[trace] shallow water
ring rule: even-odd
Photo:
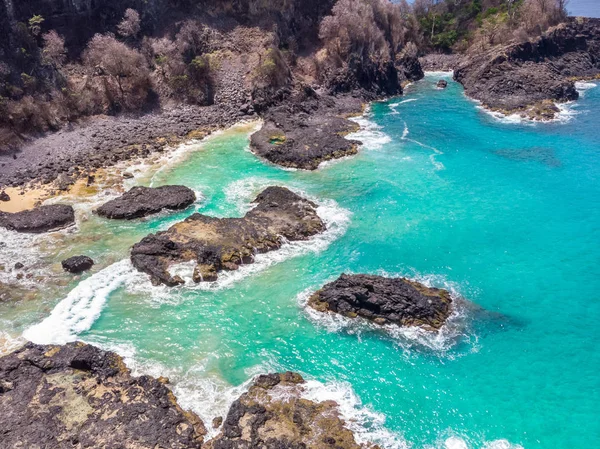
[[[202,193],[202,198],[188,211],[135,222],[107,222],[89,214],[90,204],[77,213],[88,218],[76,231],[57,233],[45,247],[37,243],[31,257],[54,261],[54,277],[64,280],[57,263],[68,254],[87,253],[100,262],[92,274],[61,287],[46,287],[32,300],[0,305],[0,346],[21,334],[40,342],[60,342],[77,338],[120,352],[135,371],[170,377],[181,403],[197,412],[207,421],[224,412],[254,374],[275,370],[295,370],[311,379],[306,397],[336,399],[359,438],[393,448],[592,448],[600,441],[599,393],[600,247],[600,89],[588,84],[580,102],[569,106],[560,123],[528,124],[494,118],[465,98],[459,85],[451,81],[447,90],[434,89],[440,73],[410,86],[404,97],[373,105],[367,117],[359,119],[364,147],[357,156],[329,163],[316,172],[283,170],[261,161],[246,149],[253,124],[241,126],[189,147],[157,172],[136,179],[144,184],[182,183]],[[287,186],[317,201],[330,231],[310,242],[287,245],[211,285],[155,288],[126,261],[128,247],[148,233],[163,229],[196,210],[215,216],[241,216],[260,189],[273,184]],[[439,336],[416,330],[378,330],[365,323],[311,313],[303,308],[308,293],[345,271],[411,276],[432,285],[448,288],[472,303],[460,304],[449,326]],[[0,256],[15,258],[16,253],[0,247]]]

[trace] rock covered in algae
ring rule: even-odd
[[[355,275],[342,274],[336,281],[327,284],[309,298],[308,305],[320,312],[332,312],[353,318],[359,316],[381,325],[389,323],[401,326],[422,326],[438,330],[446,321],[451,313],[452,298],[448,291],[441,289],[427,287],[417,282],[402,278],[388,278],[380,276],[359,274]]]
[[[233,403],[223,424],[221,433],[204,446],[208,449],[256,449],[260,448],[321,449],[346,449],[377,448],[370,444],[359,444],[338,413],[337,404],[333,401],[316,402],[302,397],[305,381],[299,374],[289,372],[277,374],[259,375],[249,390]]]
[[[314,235],[325,231],[326,227],[316,211],[317,205],[282,187],[267,187],[252,203],[256,206],[241,218],[216,218],[196,213],[165,231],[147,236],[132,248],[131,257],[132,263],[137,269],[150,275],[152,283],[173,286],[183,283],[182,279],[169,273],[169,266],[178,263],[194,261],[196,265],[193,278],[195,282],[214,281],[221,270],[237,270],[241,264],[253,263],[255,254],[268,252],[280,248],[285,240],[294,241],[305,240]]]
[[[194,191],[184,186],[172,185],[153,188],[139,186],[134,187],[119,197],[108,202],[98,208],[95,212],[101,216],[112,219],[133,219],[143,217],[160,212],[164,209],[171,210],[182,210],[194,203],[197,200]]]
[[[200,449],[206,431],[202,422],[194,413],[186,412],[179,407],[173,394],[164,384],[149,376],[133,377],[119,356],[82,343],[71,343],[64,346],[44,346],[31,343],[0,359],[0,407],[2,414],[0,421],[0,447],[7,449],[26,448],[120,448],[153,449],[157,448],[186,449]]]
[[[14,213],[0,212],[0,226],[7,228],[7,229],[23,233],[40,233],[52,231],[64,228],[75,223],[75,216],[73,208],[69,205],[53,204],[55,205],[44,205],[32,209]]]

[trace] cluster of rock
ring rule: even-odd
[[[309,298],[308,305],[318,311],[323,312],[333,312],[350,318],[363,317],[379,325],[390,324],[401,326],[419,326],[434,330],[440,329],[449,317],[451,313],[452,298],[448,291],[440,289],[427,287],[417,282],[403,278],[388,278],[379,276],[359,274],[355,275],[342,274],[337,280],[326,285],[315,293]]]
[[[214,281],[221,270],[237,270],[241,264],[253,263],[255,254],[271,251],[280,248],[285,239],[291,241],[304,240],[325,230],[326,226],[316,212],[317,205],[282,187],[268,187],[252,203],[256,206],[242,218],[216,218],[196,213],[165,231],[147,236],[133,247],[131,253],[131,260],[136,269],[149,274],[153,284],[178,285],[184,282],[179,276],[172,276],[168,270],[170,265],[192,261],[196,263],[193,277],[195,282]]]
[[[525,117],[540,120],[552,119],[559,110],[554,103],[570,101],[578,99],[578,93],[574,84],[577,79],[592,79],[600,76],[600,19],[572,18],[567,22],[556,26],[535,40],[493,48],[486,52],[466,57],[455,70],[455,79],[463,85],[467,95],[482,102],[485,107],[505,113],[520,113]]]
[[[70,447],[94,447],[115,448],[119,447],[188,449],[201,447],[206,431],[202,422],[195,414],[182,410],[171,391],[160,381],[148,376],[133,377],[119,356],[82,343],[73,343],[62,346],[40,346],[29,343],[11,354],[0,359],[0,407],[2,414],[0,421],[0,447],[8,449],[43,447],[47,449]]]
[[[186,208],[196,201],[196,196],[194,191],[184,186],[171,185],[154,188],[137,186],[131,189],[127,192],[119,197],[104,204],[97,209],[96,213],[101,216],[112,219],[132,219],[145,217],[152,214],[158,213],[164,209],[171,210],[181,210]]]
[[[0,424],[0,447],[10,449],[21,447],[43,447],[47,449],[96,447],[111,448],[129,447],[139,449],[169,448],[174,449],[228,449],[289,448],[322,449],[328,448],[359,449],[367,447],[357,443],[338,413],[337,404],[331,401],[317,402],[302,398],[304,380],[300,375],[291,372],[258,376],[249,390],[233,403],[222,426],[221,434],[205,443],[206,428],[201,419],[193,413],[182,409],[166,385],[167,379],[155,379],[149,376],[134,377],[118,355],[81,343],[72,343],[62,346],[43,346],[30,343],[0,359],[0,406],[2,413]],[[217,418],[215,422],[219,427],[221,419]]]

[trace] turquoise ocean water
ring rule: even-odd
[[[561,122],[525,125],[515,120],[499,120],[478,109],[453,81],[445,91],[433,87],[440,75],[431,75],[409,87],[404,97],[372,105],[360,135],[366,143],[357,156],[330,163],[315,172],[286,171],[259,160],[247,150],[250,126],[234,128],[182,152],[179,159],[140,183],[156,185],[182,183],[203,194],[194,209],[209,215],[240,216],[254,196],[266,185],[285,185],[316,200],[330,230],[323,236],[259,258],[257,263],[223,278],[213,287],[153,288],[145,277],[134,272],[126,259],[128,247],[145,234],[162,229],[190,214],[192,210],[131,223],[109,223],[87,214],[77,233],[67,234],[41,257],[54,258],[85,252],[100,262],[93,274],[26,303],[0,305],[3,331],[15,337],[25,330],[25,336],[41,342],[58,342],[79,338],[122,353],[135,371],[169,376],[180,401],[207,420],[222,414],[252,376],[265,371],[295,370],[311,380],[306,397],[336,399],[359,438],[374,441],[385,448],[589,449],[600,446],[600,325],[600,88],[587,84],[580,101],[566,109]],[[310,313],[303,308],[307,294],[343,272],[361,272],[409,276],[452,291],[469,302],[460,304],[448,327],[439,336],[416,330],[377,330],[364,323]]]

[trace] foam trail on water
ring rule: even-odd
[[[418,145],[425,148],[432,150],[433,154],[429,158],[436,170],[444,170],[445,166],[440,162],[436,160],[436,156],[445,154],[436,148],[422,143],[416,140],[408,138],[408,129],[405,123],[405,127],[403,132],[402,139],[403,140],[409,141]]]
[[[42,344],[63,344],[77,339],[78,334],[90,329],[94,322],[100,315],[110,294],[125,283],[129,278],[137,274],[128,259],[115,263],[82,281],[60,302],[56,305],[49,316],[41,322],[25,330],[23,337],[35,343]]]
[[[427,77],[439,77],[443,78],[452,77],[454,73],[454,71],[425,71],[424,74]]]
[[[383,128],[369,119],[370,116],[368,111],[361,116],[349,119],[359,125],[360,129],[356,132],[348,134],[345,138],[352,140],[357,140],[361,142],[363,147],[370,150],[377,150],[382,148],[386,144],[391,142],[390,136],[380,130]]]

